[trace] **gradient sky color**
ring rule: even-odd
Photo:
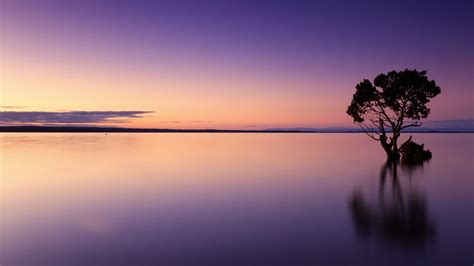
[[[1,78],[0,111],[27,111],[152,112],[141,117],[123,121],[119,126],[171,128],[216,128],[255,129],[273,127],[351,126],[352,121],[345,113],[357,83],[365,78],[373,79],[378,73],[408,68],[428,71],[428,76],[441,86],[443,92],[431,102],[431,120],[474,119],[473,104],[474,74],[474,1],[326,1],[96,1],[17,1],[1,0]]]

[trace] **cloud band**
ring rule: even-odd
[[[4,111],[0,113],[0,123],[13,124],[41,124],[45,123],[52,124],[83,124],[106,123],[124,123],[134,119],[141,118],[144,114],[154,113],[151,111],[79,111],[57,112],[50,112],[30,111],[26,112]]]

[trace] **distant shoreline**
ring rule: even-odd
[[[63,127],[41,126],[0,126],[0,133],[365,133],[362,131],[357,129],[337,130],[326,129],[304,130],[275,130],[271,129],[255,130],[231,130],[209,129],[168,129],[146,128],[125,128],[103,127]],[[451,130],[419,129],[415,131],[404,131],[401,133],[474,133],[472,130]]]

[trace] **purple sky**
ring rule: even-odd
[[[28,111],[72,111],[139,110],[154,111],[154,117],[136,122],[136,126],[170,126],[162,121],[182,121],[183,127],[201,127],[191,121],[210,121],[203,127],[229,128],[295,126],[350,125],[351,119],[344,114],[356,84],[364,78],[373,79],[377,73],[408,68],[427,69],[429,78],[436,80],[442,89],[441,95],[432,102],[432,118],[437,120],[473,118],[474,48],[474,3],[470,1],[345,1],[81,1],[20,1],[1,1],[2,67],[6,71],[2,80],[2,106],[27,106]]]

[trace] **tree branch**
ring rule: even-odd
[[[383,104],[378,98],[377,101],[378,104],[376,105],[379,109],[380,114],[384,116],[387,121],[389,122],[393,129],[395,126],[395,122],[392,121],[392,119],[396,120],[393,118],[392,118],[387,114],[382,106],[383,106]]]
[[[380,136],[380,133],[379,133],[372,128],[364,125],[360,123],[358,124],[365,134],[369,136],[371,138],[377,141],[380,140],[380,137],[376,137],[376,136]]]
[[[410,127],[419,127],[423,124],[418,122],[420,121],[415,121],[415,123],[409,124],[401,127],[400,130]]]

